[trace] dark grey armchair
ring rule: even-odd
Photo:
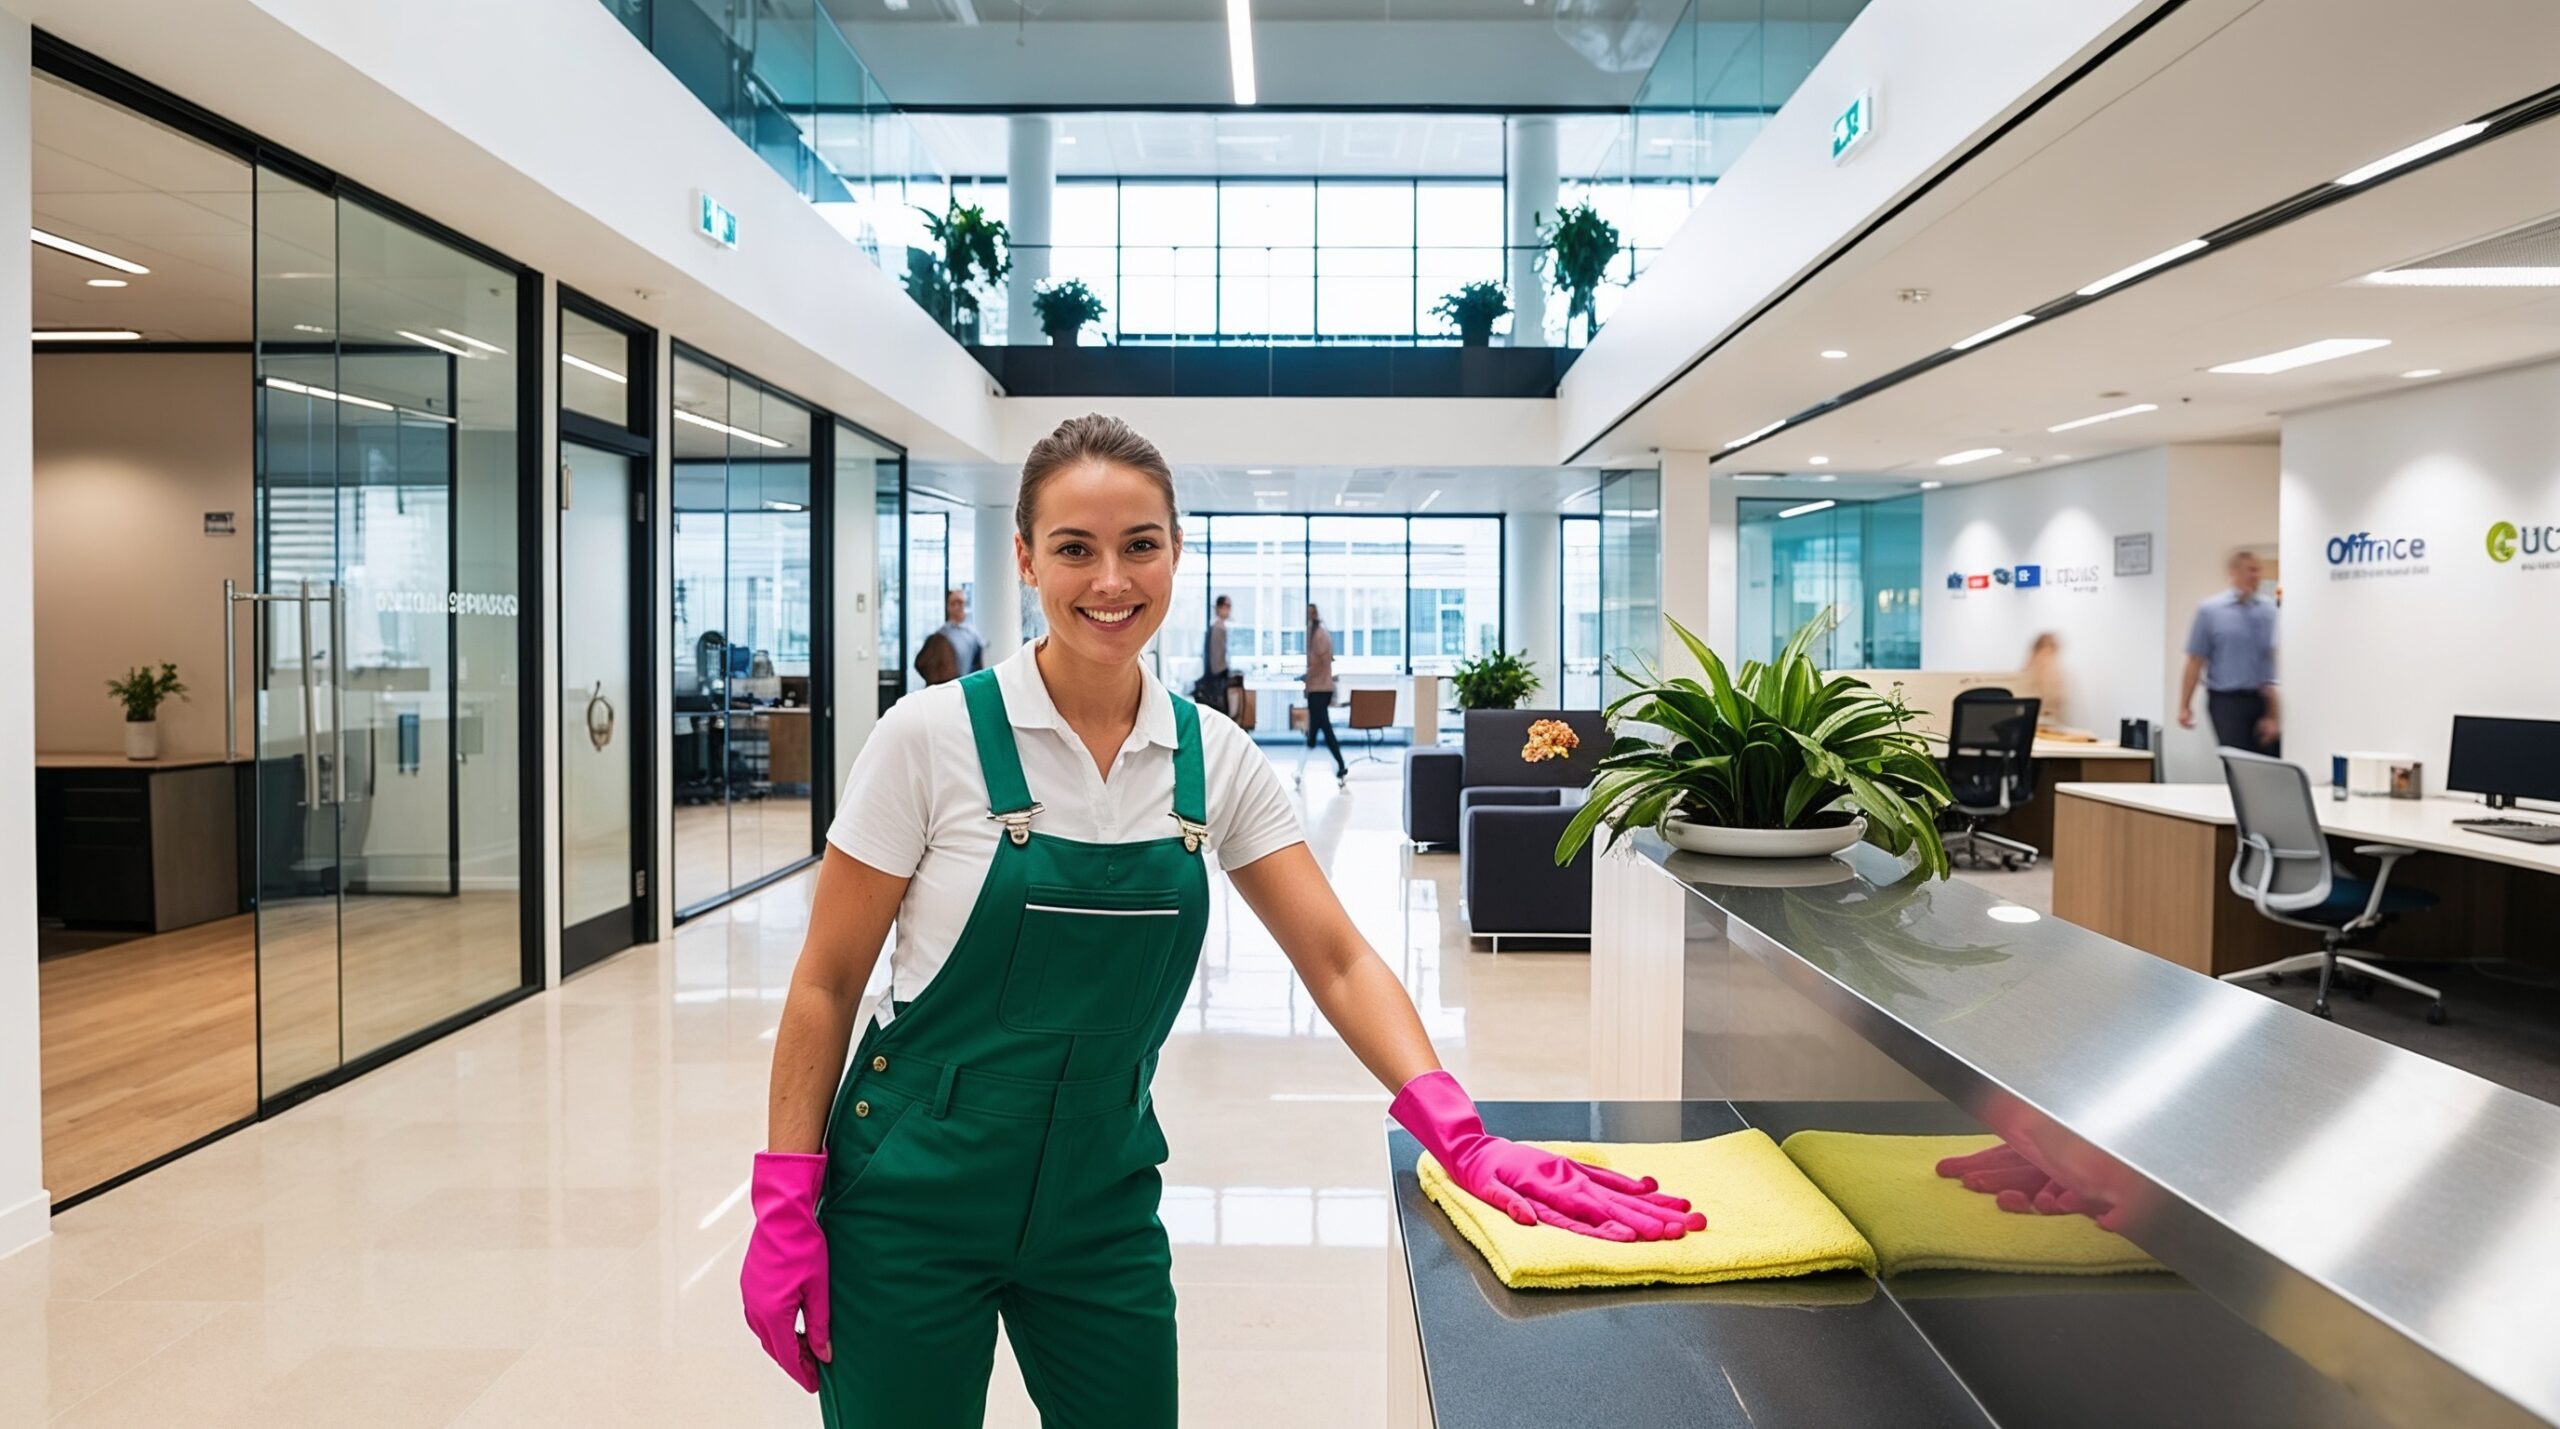
[[[1598,710],[1466,710],[1459,749],[1423,748],[1407,752],[1404,777],[1404,828],[1407,839],[1416,845],[1441,846],[1462,843],[1466,794],[1478,790],[1532,790],[1549,803],[1560,790],[1586,786],[1592,766],[1607,746],[1606,724]],[[1530,724],[1542,719],[1559,719],[1573,727],[1583,744],[1571,759],[1528,764],[1520,758]]]
[[[1506,937],[1588,939],[1591,931],[1592,859],[1597,840],[1587,844],[1563,868],[1554,864],[1553,849],[1578,809],[1552,798],[1542,803],[1485,803],[1469,805],[1462,827],[1461,882],[1469,936],[1487,938],[1498,953]]]

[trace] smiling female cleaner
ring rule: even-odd
[[[753,1230],[741,1276],[746,1318],[769,1354],[819,1400],[829,1429],[957,1429],[981,1424],[999,1314],[1046,1429],[1148,1429],[1177,1423],[1175,1304],[1157,1168],[1169,1154],[1148,1097],[1158,1053],[1191,986],[1210,911],[1210,856],[1273,935],[1329,1023],[1395,1097],[1390,1111],[1465,1188],[1513,1217],[1616,1240],[1673,1238],[1705,1221],[1654,1185],[1487,1135],[1468,1096],[1438,1063],[1406,990],[1353,926],[1308,847],[1280,778],[1243,729],[1170,694],[1139,663],[1171,603],[1182,544],[1169,468],[1154,446],[1114,417],[1069,420],[1028,454],[1016,507],[1018,577],[1038,593],[1049,634],[990,669],[908,696],[884,716],[849,774],[776,1040],[767,1150],[754,1159]],[[851,1025],[892,922],[897,933],[887,990],[844,1075]]]

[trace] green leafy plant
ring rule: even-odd
[[[1851,676],[1823,676],[1808,650],[1837,624],[1836,610],[1826,609],[1797,630],[1773,662],[1746,661],[1736,677],[1707,646],[1675,621],[1668,622],[1707,676],[1706,681],[1617,672],[1634,687],[1605,711],[1617,736],[1596,766],[1588,800],[1559,840],[1555,858],[1563,864],[1604,824],[1612,842],[1630,829],[1656,828],[1675,817],[1710,826],[1769,829],[1817,827],[1865,814],[1869,839],[1896,855],[1915,850],[1928,877],[1945,878],[1951,869],[1935,821],[1952,797],[1933,757],[1898,695],[1884,695]],[[1647,733],[1623,732],[1622,722],[1646,727]]]
[[[1042,329],[1056,344],[1072,345],[1084,326],[1101,318],[1107,311],[1105,305],[1080,278],[1047,279],[1034,290],[1032,305]]]
[[[1586,318],[1588,340],[1596,337],[1598,325],[1595,300],[1598,287],[1605,281],[1609,267],[1623,248],[1619,231],[1586,202],[1559,212],[1553,224],[1540,227],[1545,250],[1539,259],[1548,269],[1553,289],[1568,295],[1567,330],[1576,315]]]
[[[1454,292],[1444,295],[1431,310],[1432,314],[1446,319],[1457,329],[1463,346],[1480,347],[1489,345],[1493,323],[1511,310],[1504,286],[1497,281],[1470,282]]]
[[[954,321],[953,291],[940,259],[926,250],[910,247],[906,251],[906,271],[901,280],[910,297],[947,331],[952,329]]]
[[[133,668],[125,678],[105,682],[111,694],[124,705],[127,722],[152,721],[160,704],[172,697],[184,700],[187,687],[179,678],[175,664],[164,662],[156,673],[145,667]]]
[[[1451,675],[1454,690],[1460,709],[1514,709],[1537,689],[1541,680],[1522,656],[1496,649],[1481,656],[1458,662]]]
[[[980,307],[979,289],[991,289],[1011,272],[1007,225],[986,215],[981,206],[963,204],[954,197],[943,215],[919,207],[931,240],[940,247],[941,276],[948,293],[945,326],[956,332],[959,327],[974,324]],[[911,279],[909,292],[916,292]]]

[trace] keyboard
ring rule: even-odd
[[[2498,817],[2454,820],[2456,826],[2483,834],[2536,844],[2560,844],[2560,824],[2529,820]]]

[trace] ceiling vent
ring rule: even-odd
[[[2560,216],[2554,216],[2370,275],[2369,281],[2386,285],[2425,286],[2535,286],[2560,285]]]

